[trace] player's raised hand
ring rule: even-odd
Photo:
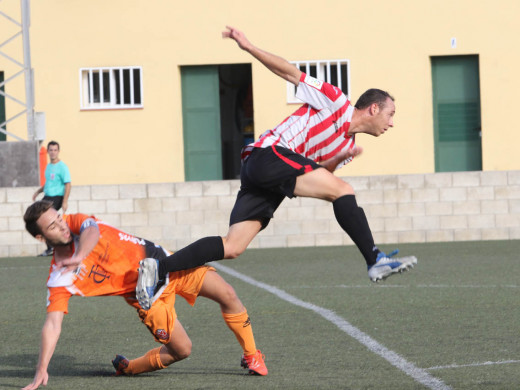
[[[363,153],[363,148],[360,146],[355,145],[354,148],[348,149],[347,152],[346,159],[355,157]]]
[[[227,30],[222,32],[222,37],[225,38],[230,38],[236,41],[239,47],[243,50],[247,51],[251,48],[251,44],[248,40],[243,32],[235,28],[230,26],[226,26]]]
[[[357,145],[352,148],[348,148],[347,150],[343,150],[337,154],[336,158],[338,162],[352,158],[362,154],[363,150],[364,149],[360,146],[357,146]]]

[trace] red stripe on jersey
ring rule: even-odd
[[[326,83],[324,83],[322,87],[322,92],[330,99],[334,102],[342,95],[342,91],[338,88],[330,84]]]
[[[345,139],[339,146],[332,151],[319,157],[319,161],[317,162],[324,161],[325,161],[333,157],[337,154],[348,144],[349,140],[347,139]]]
[[[305,155],[307,157],[326,147],[336,141],[337,138],[343,136],[347,142],[343,142],[342,145],[346,145],[346,144],[351,137],[347,135],[350,124],[349,122],[345,122],[341,127],[337,129],[335,134],[318,143],[309,149]],[[319,134],[323,129],[316,129],[312,128],[309,133]],[[333,124],[332,120],[330,125],[334,125]],[[329,152],[327,155],[331,154]],[[325,127],[326,128],[329,126]]]
[[[255,147],[265,147],[270,145],[264,145],[265,142],[274,137],[278,137],[276,142],[278,142],[284,133],[289,132],[292,128],[297,127],[295,128],[301,127],[303,131],[306,126],[299,124],[299,121],[304,118],[304,117],[307,112],[307,107],[308,106],[304,105],[301,107],[290,116],[288,117],[274,129],[269,130],[263,133],[260,137],[254,144]],[[294,119],[292,123],[287,125],[285,129],[278,134],[275,132],[284,126],[290,119]]]

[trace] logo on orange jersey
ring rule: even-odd
[[[92,279],[95,283],[99,284],[110,278],[110,276],[102,267],[101,269],[99,265],[93,265],[90,272],[88,276],[90,278],[92,275]]]
[[[135,244],[143,245],[143,247],[146,243],[145,240],[140,238],[136,237],[120,232],[119,233],[119,237],[121,241],[129,241]]]
[[[107,242],[104,253],[103,254],[99,254],[98,259],[99,262],[101,263],[105,263],[109,261],[110,257],[109,251],[110,247],[110,242]]]
[[[155,331],[155,335],[157,339],[161,340],[165,340],[166,342],[169,338],[169,335],[167,331],[163,329],[159,329]]]

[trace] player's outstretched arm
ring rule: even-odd
[[[295,85],[299,85],[300,77],[302,72],[297,68],[286,60],[278,56],[263,50],[251,44],[244,34],[244,33],[231,26],[226,26],[227,30],[222,32],[222,38],[230,38],[236,41],[239,47],[243,50],[251,54],[272,72]]]
[[[64,315],[64,312],[48,312],[42,331],[41,340],[40,353],[35,375],[32,383],[23,388],[22,390],[32,390],[36,389],[41,385],[46,386],[48,381],[48,374],[47,369],[61,333],[61,327]]]

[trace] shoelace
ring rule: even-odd
[[[394,256],[400,252],[398,251],[400,250],[396,249],[394,250],[388,254],[385,253],[381,251],[378,255],[377,260],[381,259],[382,258],[390,258]]]
[[[399,251],[400,250],[396,249],[394,250],[387,255],[385,253],[385,257],[391,258],[392,257],[399,253]]]

